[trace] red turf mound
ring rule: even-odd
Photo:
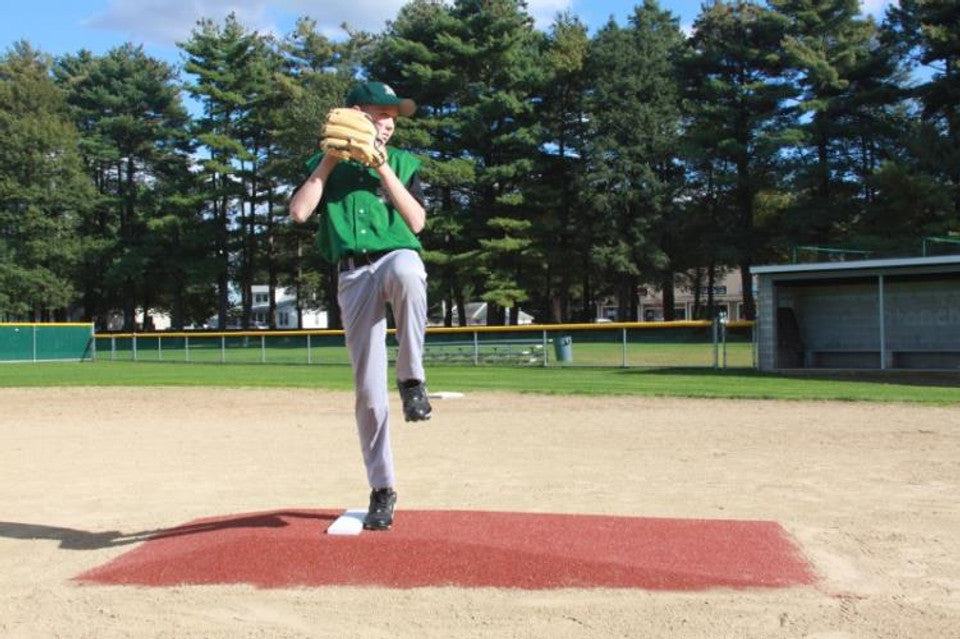
[[[392,532],[367,532],[355,537],[330,536],[323,533],[341,511],[288,510],[200,520],[156,534],[134,550],[75,578],[86,583],[166,586],[181,584],[219,584],[248,583],[263,587],[313,586],[343,584],[404,588],[428,586],[495,587],[538,589],[573,587],[609,587],[683,590],[716,587],[781,587],[812,583],[815,575],[778,523],[757,521],[696,520],[465,511],[398,511]]]

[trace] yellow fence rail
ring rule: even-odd
[[[753,321],[728,322],[701,320],[693,321],[502,326],[428,327],[424,354],[427,365],[475,365],[666,367],[756,367],[756,351]],[[316,330],[191,331],[97,334],[97,358],[107,360],[255,363],[349,364],[342,330]],[[387,339],[390,354],[395,357],[397,345],[392,329]]]

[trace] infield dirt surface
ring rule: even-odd
[[[575,397],[472,393],[461,399],[435,401],[434,419],[424,424],[394,423],[393,440],[398,472],[399,509],[460,510],[777,521],[792,537],[819,577],[814,585],[769,589],[671,591],[631,589],[562,589],[554,590],[338,587],[262,589],[247,585],[143,587],[80,584],[72,579],[137,547],[146,534],[202,518],[281,509],[345,508],[365,505],[367,492],[352,416],[352,394],[310,390],[73,388],[0,389],[0,637],[338,638],[511,637],[577,638],[620,637],[957,638],[960,624],[960,408],[896,404]]]

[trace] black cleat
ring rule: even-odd
[[[370,496],[370,501],[368,511],[363,523],[364,530],[389,530],[392,524],[394,509],[397,498],[397,493],[391,488],[384,488],[376,490],[372,490]]]
[[[428,399],[426,386],[420,380],[409,380],[398,383],[400,394],[403,404],[404,417],[406,422],[430,420],[432,408]]]

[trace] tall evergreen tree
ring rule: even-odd
[[[926,235],[943,235],[960,230],[957,202],[960,161],[955,126],[951,134],[951,122],[957,122],[957,109],[952,94],[957,92],[957,30],[954,24],[959,17],[956,3],[923,2],[915,0],[903,0],[888,8],[879,36],[880,45],[873,54],[895,69],[888,84],[901,101],[887,108],[883,118],[869,122],[866,133],[883,142],[887,149],[864,180],[870,200],[855,225],[858,243],[882,251],[914,252]],[[912,73],[920,81],[910,81],[907,73]],[[948,41],[955,39],[952,50]],[[926,69],[918,74],[920,64]]]
[[[860,126],[870,115],[871,102],[882,96],[882,78],[876,76],[881,70],[874,65],[879,59],[874,53],[877,31],[872,19],[860,17],[859,0],[771,0],[770,4],[787,22],[782,48],[793,77],[802,90],[799,99],[800,128],[804,134],[803,154],[797,158],[797,177],[793,184],[799,195],[794,214],[795,234],[799,243],[824,243],[850,232],[850,225],[863,210],[865,179],[876,165],[876,148]]]
[[[487,305],[488,324],[516,323],[520,291],[527,294],[523,281],[525,260],[519,252],[523,249],[500,232],[514,226],[506,220],[524,220],[530,216],[530,204],[526,197],[541,136],[531,98],[538,92],[544,79],[540,62],[542,36],[533,29],[533,21],[520,0],[457,0],[451,8],[457,30],[444,36],[457,53],[460,72],[457,94],[460,145],[476,166],[476,179],[470,194],[468,233],[477,240],[477,272],[484,279],[475,283]]]
[[[136,307],[143,308],[145,329],[151,327],[150,309],[162,304],[169,291],[164,288],[166,281],[158,276],[169,256],[159,252],[156,238],[151,235],[151,218],[165,214],[165,185],[165,180],[186,173],[188,156],[187,113],[181,102],[177,76],[169,65],[146,55],[142,48],[128,44],[114,49],[100,57],[84,52],[63,58],[56,68],[57,78],[66,90],[77,121],[85,134],[85,161],[100,192],[94,215],[85,220],[84,229],[94,241],[85,260],[84,286],[86,299],[91,311],[102,317],[112,302],[119,302],[124,314],[124,329],[133,329]],[[113,299],[103,288],[121,291],[118,299]]]
[[[204,188],[208,196],[208,210],[215,227],[215,254],[217,261],[218,326],[222,329],[228,325],[230,285],[232,277],[247,267],[241,260],[250,256],[243,252],[250,248],[243,240],[242,203],[245,195],[240,175],[240,161],[249,158],[243,142],[243,120],[248,116],[249,106],[247,95],[250,88],[251,69],[259,49],[260,35],[247,31],[239,22],[234,14],[230,14],[221,26],[210,20],[201,20],[188,41],[179,44],[188,57],[183,69],[195,78],[185,86],[190,95],[201,102],[204,113],[195,121],[194,136],[207,157],[202,162]]]
[[[685,63],[689,117],[687,140],[693,158],[692,197],[701,201],[700,213],[708,217],[708,227],[717,230],[715,242],[726,250],[720,261],[740,267],[744,297],[744,316],[752,318],[755,312],[750,268],[769,246],[768,220],[759,215],[758,196],[765,191],[777,189],[782,149],[796,145],[799,140],[794,111],[790,105],[798,94],[790,83],[784,81],[785,63],[781,46],[787,28],[784,18],[757,4],[737,0],[731,3],[717,2],[705,7],[695,23],[690,53]]]
[[[243,187],[240,205],[240,255],[238,276],[241,293],[241,325],[250,326],[253,302],[252,286],[261,278],[265,276],[269,289],[269,309],[267,321],[268,328],[276,328],[276,309],[274,292],[277,284],[275,245],[277,226],[275,213],[276,195],[278,184],[269,168],[272,159],[278,152],[274,134],[281,120],[280,109],[288,96],[280,79],[284,63],[281,53],[271,38],[257,37],[251,43],[253,51],[245,72],[246,80],[247,113],[238,123],[237,130],[245,152],[240,156],[238,176]]]
[[[587,180],[598,237],[593,250],[593,259],[616,296],[621,320],[635,320],[637,315],[637,288],[641,282],[665,278],[660,274],[672,272],[668,257],[661,248],[667,239],[666,230],[676,213],[675,204],[682,175],[677,155],[680,118],[676,66],[683,41],[677,18],[660,8],[656,0],[647,0],[636,8],[626,29],[610,21],[596,36],[591,54],[590,72],[593,103],[589,117],[592,127],[592,140],[587,149],[589,160]]]
[[[84,173],[79,150],[79,135],[69,116],[64,95],[51,78],[51,59],[24,42],[18,42],[0,60],[0,318],[41,321],[77,319],[70,310],[76,300],[75,269],[80,260],[81,239],[77,232],[92,195],[91,184]]]
[[[584,212],[589,198],[583,196],[579,187],[585,173],[588,92],[591,87],[587,66],[590,43],[586,26],[571,13],[562,13],[552,24],[545,47],[543,63],[547,76],[539,101],[538,116],[544,136],[537,172],[541,180],[531,188],[533,206],[538,210],[537,225],[534,231],[539,250],[544,254],[546,269],[541,303],[534,306],[544,310],[543,315],[557,322],[567,322],[574,316],[573,300],[575,284],[580,284],[578,274],[583,264],[588,263],[592,237]]]
[[[919,87],[917,92],[922,102],[924,120],[932,125],[939,135],[936,151],[941,160],[940,176],[948,186],[953,204],[951,224],[960,224],[960,4],[954,0],[916,0],[916,22],[920,30],[920,62],[933,70],[930,79]]]

